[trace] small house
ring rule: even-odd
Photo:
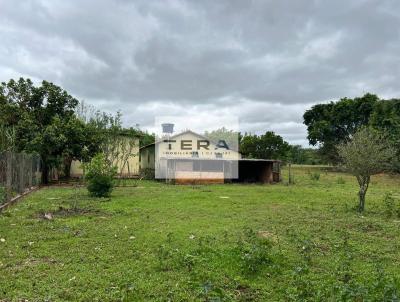
[[[192,131],[188,130],[172,136],[165,136],[160,140],[156,142],[140,148],[140,170],[150,169],[155,171],[156,178],[160,179],[171,180],[179,184],[204,183],[223,183],[227,181],[234,182],[248,182],[271,183],[280,181],[280,161],[264,159],[243,159],[240,153],[234,150],[220,148],[217,142],[211,142],[205,137]]]

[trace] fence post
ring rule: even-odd
[[[42,175],[41,174],[41,162],[40,158],[36,157],[35,161],[36,161],[35,179],[35,186],[37,186],[41,184]]]
[[[23,193],[25,189],[25,180],[24,173],[25,159],[25,155],[26,154],[22,153],[20,155],[20,167],[18,173],[19,171],[19,182],[18,187],[19,193]]]
[[[28,176],[28,185],[29,191],[32,187],[33,170],[33,158],[31,155],[30,157],[26,159],[28,167],[29,167]]]
[[[6,198],[8,202],[11,198],[12,194],[12,171],[12,163],[13,159],[12,156],[12,152],[8,151],[7,153],[6,151],[6,163],[7,167],[6,174]]]

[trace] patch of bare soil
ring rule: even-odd
[[[107,213],[103,211],[98,209],[88,208],[67,208],[60,206],[56,211],[50,212],[46,212],[42,211],[38,213],[37,218],[47,220],[52,220],[57,217],[65,217],[81,215],[94,215],[105,216],[108,214]]]
[[[26,260],[22,262],[17,263],[17,264],[12,266],[12,269],[15,271],[20,271],[26,268],[33,267],[41,264],[45,264],[54,265],[58,263],[56,260],[48,257],[43,257],[45,258],[29,258]]]
[[[261,230],[256,234],[261,238],[264,238],[272,240],[273,242],[277,242],[278,240],[278,236],[269,231]]]
[[[238,300],[245,301],[251,301],[256,299],[257,297],[257,290],[255,290],[245,285],[243,285],[239,284],[236,289],[235,291],[235,295]]]

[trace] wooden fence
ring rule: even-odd
[[[25,153],[17,153],[8,151],[0,153],[0,205],[8,202],[13,198],[39,186],[41,178],[41,161],[39,156]]]

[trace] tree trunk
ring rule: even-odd
[[[365,209],[365,199],[366,195],[369,185],[370,180],[370,176],[365,176],[367,177],[358,178],[358,180],[360,187],[359,194],[358,192],[359,198],[359,203],[358,210],[359,212],[363,212]]]
[[[48,184],[49,182],[49,168],[47,164],[47,163],[44,162],[46,161],[43,161],[42,174],[41,173],[42,184]]]
[[[70,172],[72,160],[73,159],[69,157],[65,157],[64,160],[64,174],[65,178],[70,178]]]
[[[358,210],[359,212],[363,212],[365,208],[365,201],[366,191],[362,188],[360,188],[359,195],[359,203]]]

